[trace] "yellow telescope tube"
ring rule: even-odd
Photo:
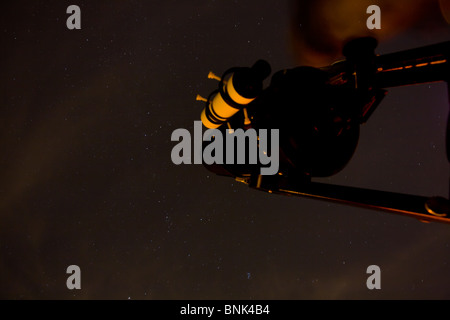
[[[240,109],[230,105],[224,99],[219,91],[210,101],[201,114],[201,120],[204,126],[210,129],[214,129],[219,127],[225,122],[237,113]],[[248,98],[244,97],[237,92],[234,86],[233,81],[233,74],[226,83],[226,92],[231,100],[239,105],[245,106],[251,102],[256,98]]]

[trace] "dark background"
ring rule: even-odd
[[[404,299],[450,299],[450,225],[434,223],[425,224],[411,218],[301,198],[270,195],[250,189],[227,178],[216,177],[200,165],[174,165],[170,159],[172,131],[178,128],[192,129],[194,120],[198,120],[204,104],[194,101],[197,93],[207,96],[218,84],[205,78],[210,69],[219,74],[232,66],[248,66],[261,58],[268,60],[274,71],[302,64],[326,65],[338,58],[341,43],[351,35],[373,34],[381,41],[377,53],[387,53],[448,40],[450,35],[443,4],[436,1],[398,1],[396,6],[386,1],[226,1],[10,1],[1,8],[0,215],[0,298],[13,299]],[[324,181],[405,193],[448,196],[448,165],[445,155],[445,134],[448,110],[447,90],[444,82],[392,89],[362,131],[359,146],[349,166],[337,175]],[[379,3],[382,11],[382,31],[368,32],[365,26],[367,5]],[[381,290],[369,291],[366,286],[366,268],[374,263],[382,268]],[[66,288],[66,268],[73,263],[81,268],[82,290],[71,291]],[[81,7],[81,30],[66,29],[66,8],[73,3]]]

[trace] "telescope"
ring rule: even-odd
[[[250,67],[239,67],[228,69],[220,78],[211,72],[208,77],[219,81],[218,88],[205,99],[197,95],[197,100],[205,100],[205,107],[200,115],[205,128],[218,130],[224,135],[236,129],[277,129],[279,133],[279,169],[276,175],[260,175],[261,163],[219,164],[204,164],[207,169],[219,175],[231,177],[253,188],[271,193],[302,196],[380,210],[413,217],[425,222],[439,222],[450,223],[450,202],[448,198],[437,196],[422,196],[314,182],[315,178],[330,177],[341,171],[350,161],[357,147],[361,125],[367,122],[390,88],[394,87],[442,81],[449,83],[449,69],[450,41],[384,55],[376,55],[377,40],[368,36],[349,41],[343,48],[344,59],[322,68],[301,66],[274,73],[267,88],[263,88],[264,82],[272,72],[268,62],[260,60]],[[447,160],[450,161],[450,130],[448,124],[446,140]],[[212,141],[203,141],[203,148],[207,147]]]

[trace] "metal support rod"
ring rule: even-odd
[[[450,218],[448,215],[444,216],[437,216],[429,213],[426,208],[426,203],[431,199],[426,197],[413,195],[375,190],[360,188],[312,182],[304,185],[292,186],[287,189],[281,188],[277,190],[273,190],[274,193],[278,193],[289,194],[329,201],[355,206],[384,211],[403,215],[413,217],[425,222],[437,221],[439,222],[450,223]]]
[[[374,59],[377,70],[375,76],[375,84],[380,88],[384,88],[409,85],[422,83],[442,81],[448,81],[450,73],[450,41],[441,43],[414,49],[388,54],[378,56]]]

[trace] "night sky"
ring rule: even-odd
[[[339,58],[340,46],[347,37],[370,34],[379,38],[379,54],[450,40],[448,1],[434,1],[363,1],[245,1],[241,0],[153,1],[52,1],[10,1],[2,6],[0,17],[1,96],[0,131],[0,298],[7,299],[450,299],[450,225],[435,223],[426,224],[407,217],[302,198],[268,194],[248,188],[230,178],[216,176],[200,165],[173,165],[170,155],[173,145],[170,134],[179,127],[191,130],[205,104],[195,101],[196,94],[207,96],[218,84],[205,77],[211,69],[219,74],[233,66],[251,66],[257,59],[267,59],[275,71],[306,63],[318,66],[327,65]],[[320,181],[411,194],[448,196],[449,167],[445,154],[445,136],[449,104],[445,82],[392,89],[362,130],[358,149],[348,166],[337,175]],[[382,30],[369,32],[365,26],[369,4],[379,4],[382,11]],[[66,29],[66,8],[73,3],[81,7],[81,30]],[[381,290],[368,290],[366,268],[373,264],[381,267]],[[67,290],[67,266],[80,266],[82,290]]]

